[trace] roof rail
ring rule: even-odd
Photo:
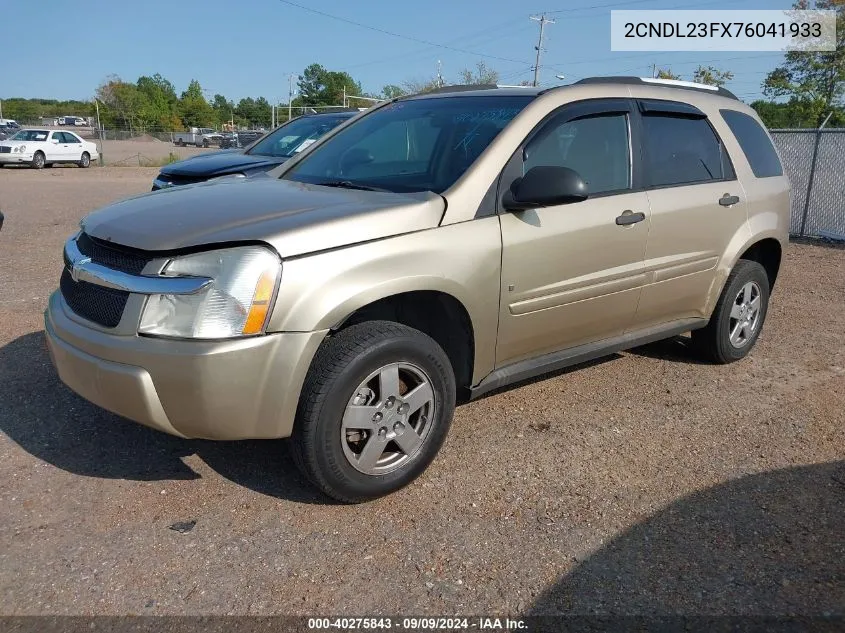
[[[433,94],[453,92],[470,91],[476,90],[495,89],[499,87],[495,84],[471,84],[467,85],[455,85],[443,86],[427,92],[424,94]]]
[[[647,78],[631,76],[608,76],[606,77],[591,77],[582,79],[576,82],[572,85],[607,83],[633,85],[647,85],[651,84],[679,89],[692,90],[703,92],[708,92],[739,101],[735,94],[724,88],[699,83],[677,80],[654,78]]]

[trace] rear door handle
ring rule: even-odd
[[[719,200],[719,204],[725,207],[729,207],[739,203],[740,200],[738,196],[733,196],[726,194],[721,198]]]
[[[617,225],[623,226],[627,225],[631,225],[643,221],[645,218],[645,214],[641,212],[635,213],[627,209],[623,214],[617,217],[615,221]]]

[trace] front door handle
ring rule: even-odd
[[[739,203],[740,200],[738,196],[732,196],[726,193],[723,197],[719,199],[719,204],[725,207],[729,207]]]
[[[623,226],[627,225],[631,225],[643,221],[645,218],[645,214],[641,212],[635,213],[627,209],[623,214],[617,217],[615,221],[617,225]]]

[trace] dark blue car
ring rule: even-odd
[[[160,173],[153,182],[152,191],[173,186],[195,183],[226,175],[238,175],[249,177],[266,173],[304,149],[331,130],[358,113],[357,111],[304,115],[285,123],[244,149],[230,149],[201,154],[163,167]]]

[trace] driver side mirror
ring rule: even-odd
[[[566,167],[556,166],[538,166],[531,168],[523,177],[515,179],[502,201],[506,209],[512,211],[519,211],[534,208],[560,205],[583,201],[588,198],[588,189],[586,184],[577,172]]]

